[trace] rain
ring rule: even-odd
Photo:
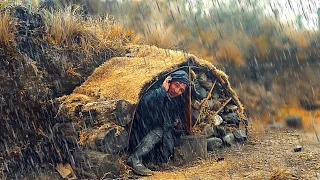
[[[0,8],[0,179],[197,179],[320,179],[320,173],[320,119],[320,70],[320,44],[320,2],[316,0],[133,0],[1,0]]]

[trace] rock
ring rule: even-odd
[[[230,146],[235,143],[235,138],[233,134],[234,133],[228,133],[227,135],[223,137],[223,142],[228,146]]]
[[[220,138],[224,138],[222,137],[226,136],[226,130],[224,126],[214,126],[213,128],[214,132],[214,136]]]
[[[176,154],[173,155],[177,158],[174,158],[174,159],[181,164],[181,163],[184,164],[189,163],[199,158],[206,159],[207,157],[207,144],[206,139],[204,136],[200,135],[189,135],[187,136],[181,136],[181,140],[180,145],[175,152]]]
[[[247,140],[247,138],[246,131],[241,129],[242,130],[238,130],[234,132],[233,133],[233,134],[237,142],[243,142]]]
[[[212,108],[214,104],[214,103],[213,99],[209,99],[207,102],[209,107],[212,109]]]
[[[219,98],[219,94],[213,91],[211,95],[211,98],[214,99],[218,99]]]
[[[192,107],[195,109],[199,110],[201,105],[201,103],[200,102],[196,100],[192,100]]]
[[[215,115],[214,120],[214,125],[216,126],[220,125],[223,121],[222,117],[218,115]]]
[[[300,145],[298,145],[294,148],[294,152],[300,152],[302,150],[302,146]]]
[[[213,136],[214,136],[215,133],[212,126],[210,125],[206,125],[203,129],[201,133],[203,135],[207,138]]]
[[[206,83],[208,81],[208,77],[207,76],[204,72],[200,72],[197,77],[200,84],[202,83]]]
[[[202,99],[199,91],[200,85],[196,79],[193,84],[191,92],[192,94],[192,98],[195,99]]]
[[[196,120],[200,112],[199,110],[193,109],[192,110],[192,117]]]
[[[216,162],[222,161],[226,158],[222,157],[218,157],[214,160],[216,160]]]
[[[210,99],[209,101],[208,99],[208,104],[209,108],[215,111],[216,111],[222,106],[221,102],[217,99]]]
[[[80,129],[78,125],[74,123],[58,123],[53,126],[52,130],[55,137],[55,140],[58,141],[64,140],[70,144],[75,145],[77,144],[78,138],[79,133]]]
[[[307,110],[315,110],[320,109],[320,103],[318,102],[314,102],[306,100],[301,100],[300,103],[301,107],[302,107]]]
[[[120,166],[119,161],[117,156],[96,151],[80,151],[74,154],[75,166],[76,168],[74,169],[76,172],[84,177],[91,179],[110,178],[114,178],[120,174]],[[83,178],[78,177],[81,179]]]
[[[127,131],[125,130],[121,131],[117,136],[116,131],[116,129],[115,128],[111,128],[110,130],[102,132],[100,132],[94,140],[94,142],[97,147],[99,151],[105,152],[111,154],[115,154],[123,150],[127,147],[128,143],[128,140],[129,136]]]
[[[204,72],[200,72],[198,75],[198,80],[201,86],[208,91],[212,88],[213,84],[211,81]]]
[[[287,126],[291,128],[301,128],[302,126],[302,117],[298,116],[287,116],[286,118],[285,116],[285,121]]]
[[[199,92],[201,100],[202,99],[206,98],[207,94],[207,92],[204,88],[200,87],[198,92]]]
[[[86,124],[90,126],[101,125],[109,122],[113,122],[117,124],[117,125],[124,126],[128,124],[132,119],[132,113],[133,107],[129,102],[122,100],[118,100],[116,101],[104,101],[89,103],[83,106],[82,110],[82,114],[85,119]]]
[[[212,151],[216,149],[222,148],[223,146],[223,142],[220,138],[214,137],[207,139],[207,149],[208,151]]]
[[[226,106],[226,111],[229,112],[235,112],[238,108],[236,105],[230,104]]]
[[[234,124],[238,126],[239,124],[240,119],[239,118],[237,114],[238,113],[228,113],[227,115],[223,115],[222,117],[227,123],[228,124]]]
[[[63,179],[77,179],[75,174],[74,173],[72,168],[70,164],[69,163],[63,164],[64,163],[60,163],[55,167],[57,168],[55,168]]]

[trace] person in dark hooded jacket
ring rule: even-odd
[[[182,96],[189,85],[189,79],[187,73],[181,69],[170,74],[164,81],[161,87],[151,90],[144,95],[138,104],[132,127],[129,143],[129,153],[131,154],[127,160],[127,164],[131,167],[134,172],[140,175],[153,175],[152,171],[143,165],[143,161],[146,162],[160,163],[167,162],[173,154],[173,149],[178,143],[182,128],[181,120],[184,118],[184,104],[185,98]]]

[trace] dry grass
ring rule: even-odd
[[[6,11],[2,12],[4,13],[0,13],[0,46],[6,46],[11,47],[13,45],[12,43],[14,39],[14,25],[13,21],[10,17],[8,12]]]
[[[111,59],[96,69],[93,74],[89,77],[85,83],[75,89],[73,93],[77,93],[96,98],[96,93],[98,89],[101,89],[100,98],[112,100],[121,99],[125,99],[134,104],[138,102],[140,92],[145,84],[153,79],[155,75],[157,75],[164,71],[171,69],[171,67],[183,62],[184,58],[184,54],[182,52],[169,50],[159,49],[152,46],[143,46],[138,48],[140,50],[135,52],[137,53],[134,58],[115,58]]]
[[[300,31],[302,32],[297,32],[289,34],[288,32],[287,34],[288,38],[295,44],[298,49],[305,51],[310,46],[310,42],[315,38],[315,33],[313,33],[309,31]]]
[[[109,48],[118,48],[127,43],[134,42],[135,40],[135,36],[133,32],[122,28],[109,17],[104,18],[98,17],[94,18],[85,16],[78,11],[78,9],[74,9],[70,6],[62,10],[59,10],[55,12],[44,11],[45,19],[48,29],[48,41],[53,44],[62,48],[68,48],[73,50],[78,49],[83,50],[85,54],[90,55],[93,51],[97,52]]]
[[[145,39],[147,43],[147,44],[154,45],[161,48],[166,48],[171,49],[177,46],[182,39],[180,36],[182,36],[178,33],[174,33],[174,26],[168,26],[164,32],[163,29],[157,28],[153,26],[152,25],[149,29],[151,30],[145,35]]]
[[[320,114],[320,110],[309,111],[303,108],[292,105],[288,106],[284,106],[281,108],[279,108],[279,111],[276,117],[274,118],[280,121],[284,121],[285,117],[288,116],[298,116],[302,118],[302,127],[305,132],[312,132],[314,131],[313,124],[314,123],[315,128],[318,132],[320,128],[319,129],[320,119],[319,121]]]
[[[244,65],[245,63],[245,61],[242,56],[242,52],[240,51],[239,47],[235,46],[237,45],[229,41],[228,41],[224,43],[224,45],[219,48],[216,54],[217,58],[219,59],[223,59],[231,61],[231,64],[237,64]]]
[[[93,100],[115,100],[122,99],[134,104],[138,104],[140,96],[141,96],[149,85],[157,80],[161,80],[164,74],[172,71],[182,64],[187,63],[188,57],[193,59],[196,66],[210,70],[226,88],[229,92],[239,108],[239,115],[243,118],[245,118],[243,114],[244,109],[236,94],[231,87],[226,74],[215,67],[209,62],[199,59],[195,56],[178,51],[161,49],[154,46],[131,46],[130,50],[132,57],[119,57],[113,58],[107,61],[99,67],[95,69],[94,73],[80,86],[74,89],[73,94],[67,98],[66,102],[69,107],[73,95],[79,95],[90,98]]]

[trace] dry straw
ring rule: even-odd
[[[238,106],[241,117],[243,117],[244,109],[236,94],[231,87],[227,76],[224,72],[219,70],[209,62],[198,58],[193,55],[184,53],[180,51],[167,50],[158,48],[154,46],[131,46],[130,49],[132,57],[118,57],[110,59],[94,71],[94,73],[89,77],[85,83],[75,89],[74,93],[86,95],[95,99],[114,100],[122,99],[130,102],[133,104],[137,104],[140,98],[151,84],[159,79],[163,78],[164,75],[186,64],[191,60],[194,65],[203,68],[210,70],[215,77],[228,89],[234,101]]]

